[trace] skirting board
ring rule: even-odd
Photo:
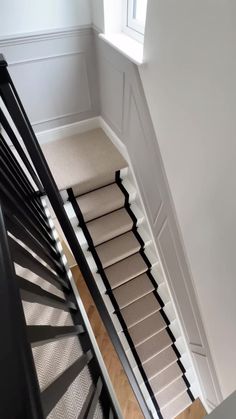
[[[40,144],[48,143],[49,142],[56,141],[92,130],[97,128],[101,126],[100,121],[100,117],[98,116],[96,117],[95,117],[80,121],[70,124],[43,131],[36,133],[37,138]]]
[[[92,130],[98,128],[102,128],[105,133],[119,151],[124,158],[130,163],[129,155],[125,146],[114,132],[101,116],[97,116],[92,118],[91,118],[74,123],[66,125],[43,131],[36,133],[37,138],[40,144],[44,144],[50,142],[57,141],[66,138]]]

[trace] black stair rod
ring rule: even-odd
[[[22,113],[23,106],[19,100],[18,103],[8,83],[4,83],[4,88],[0,85],[0,90],[4,97],[4,101],[13,120],[21,136],[41,182],[49,199],[56,216],[60,224],[74,256],[87,285],[101,317],[119,357],[130,383],[141,409],[146,419],[152,418],[152,414],[147,405],[136,378],[131,367],[122,345],[99,290],[95,282],[85,257],[76,237],[75,233],[64,208],[63,202],[54,179],[35,135],[32,129],[24,110]],[[7,73],[6,79],[10,80],[6,67],[5,70]]]

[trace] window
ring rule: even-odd
[[[137,65],[141,65],[143,62],[143,46],[146,17],[146,12],[148,0],[104,0],[104,33],[98,35],[106,42],[127,57]]]
[[[142,41],[143,39],[144,32],[145,28],[146,14],[147,4],[147,0],[126,0],[125,5],[125,26],[124,31],[138,40]]]

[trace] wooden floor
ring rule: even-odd
[[[77,266],[71,269],[75,279],[84,305],[87,313],[101,352],[109,374],[119,402],[121,407],[122,412],[125,419],[143,419],[143,416],[122,367],[115,350],[110,340],[104,327],[95,305],[82,276]],[[201,419],[205,417],[206,413],[200,401],[196,400],[193,404],[182,413],[177,419]]]
[[[195,402],[176,418],[177,419],[201,419],[205,417],[206,417],[206,412],[200,400],[198,398]]]

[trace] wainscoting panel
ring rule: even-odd
[[[199,353],[193,351],[193,355],[195,359],[195,361],[198,366],[200,378],[202,382],[202,387],[204,388],[205,396],[206,401],[210,409],[211,410],[218,406],[218,401],[216,395],[214,384],[211,373],[211,369],[207,357]]]
[[[119,134],[122,132],[123,126],[123,103],[124,81],[124,71],[121,72],[108,61],[104,58],[100,64],[100,73],[102,76],[100,79],[100,91],[102,92],[101,97],[101,105],[105,117],[116,129]]]
[[[9,65],[9,70],[33,126],[36,132],[75,122],[98,115],[99,106],[98,98],[96,62],[94,51],[94,38],[93,31],[89,28],[74,28],[74,29],[25,35],[13,38],[7,38],[0,40],[0,50],[4,55]]]
[[[186,295],[182,292],[183,288],[181,267],[179,263],[178,258],[174,244],[169,223],[167,217],[156,237],[157,242],[165,272],[168,278],[170,284],[171,278],[174,278],[175,286],[171,286],[172,292],[175,292],[176,298],[180,307],[185,307],[186,312],[191,312],[192,310],[189,299],[186,299]],[[196,324],[193,320],[192,316],[190,316],[185,319],[185,324],[186,330],[188,334],[188,343],[193,342],[198,345],[202,346],[201,338]]]
[[[149,145],[146,139],[141,120],[135,99],[131,88],[130,93],[129,108],[127,114],[127,120],[129,120],[127,142],[127,148],[130,155],[132,155],[134,168],[141,181],[143,192],[145,196],[145,200],[148,204],[148,208],[150,213],[153,225],[154,225],[162,205],[162,201],[157,184],[158,175],[157,164],[156,166],[155,156],[148,152]]]
[[[27,61],[20,64],[11,66],[11,75],[18,90],[20,95],[23,99],[26,110],[34,126],[66,117],[79,114],[91,110],[91,101],[87,74],[85,53],[79,53],[57,56],[43,59]],[[24,68],[24,72],[28,76],[22,78],[22,67]],[[24,92],[30,92],[30,95],[25,95]],[[38,106],[41,101],[44,106]]]

